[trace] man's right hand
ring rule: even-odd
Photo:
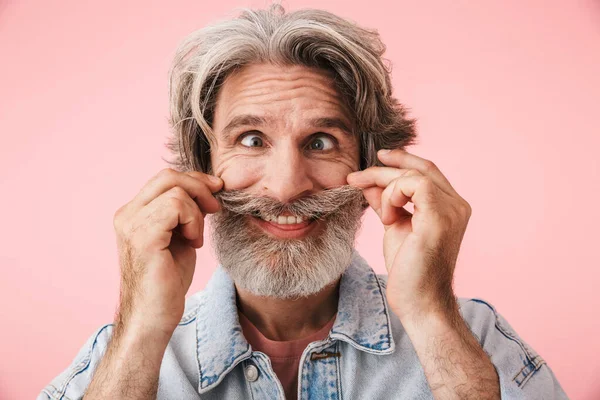
[[[121,296],[119,309],[110,343],[85,393],[85,400],[113,398],[144,399],[156,398],[161,363],[167,345],[183,314],[185,303],[185,296],[193,277],[196,259],[196,249],[203,246],[204,215],[220,210],[220,204],[212,194],[222,189],[223,183],[221,179],[195,171],[182,173],[168,168],[163,170],[150,180],[132,200],[117,211],[114,217],[114,225],[117,237],[121,270]]]
[[[191,284],[195,268],[196,249],[203,246],[204,215],[218,211],[221,206],[213,194],[222,188],[224,182],[219,178],[196,171],[180,172],[168,168],[161,171],[147,182],[134,199],[116,211],[113,219],[117,238],[121,271],[121,294],[118,323],[125,325],[118,328],[144,333],[160,332],[170,337],[183,315],[186,294]]]

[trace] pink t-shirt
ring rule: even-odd
[[[269,356],[274,371],[283,386],[287,400],[297,399],[297,378],[299,367],[299,361],[302,354],[307,345],[312,342],[325,339],[329,333],[335,321],[335,316],[324,326],[318,331],[305,338],[288,341],[276,341],[266,338],[256,327],[243,313],[238,312],[241,326],[244,335],[254,350],[262,352]]]

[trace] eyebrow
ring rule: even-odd
[[[334,117],[323,117],[309,120],[309,126],[320,128],[336,128],[340,130],[346,134],[351,135],[353,131],[348,125],[342,118]]]
[[[235,116],[225,127],[222,131],[223,136],[226,141],[231,137],[233,131],[240,127],[245,126],[263,126],[269,123],[271,120],[268,118],[255,115],[244,114]]]
[[[272,122],[272,118],[247,114],[243,114],[234,117],[225,127],[222,131],[222,135],[226,141],[231,137],[233,131],[240,127],[247,126],[256,126],[258,127],[266,125]],[[335,128],[340,130],[347,135],[351,135],[353,131],[349,126],[344,119],[337,117],[320,117],[306,121],[307,125],[314,128]]]

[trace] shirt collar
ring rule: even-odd
[[[227,374],[240,362],[251,357],[251,349],[243,334],[238,318],[235,289],[231,279],[222,267],[219,265],[204,290],[198,294],[198,304],[196,313],[197,353],[199,372],[199,393],[204,393],[220,383]],[[380,280],[364,259],[355,251],[352,258],[351,264],[343,275],[340,284],[337,317],[330,334],[331,339],[346,342],[359,350],[374,354],[389,354],[394,352],[395,347],[390,320],[390,312]]]

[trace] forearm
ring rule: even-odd
[[[460,315],[458,308],[450,312],[433,314],[426,314],[402,321],[406,331],[414,346],[435,399],[500,399],[499,379],[496,371],[488,356],[482,348]]]
[[[112,339],[107,348],[106,354],[102,359],[87,390],[84,398],[88,400],[103,399],[149,399],[156,398],[160,368],[166,347],[169,341],[169,337],[163,333],[151,332],[145,332],[140,329],[131,329],[127,331],[117,326]]]

